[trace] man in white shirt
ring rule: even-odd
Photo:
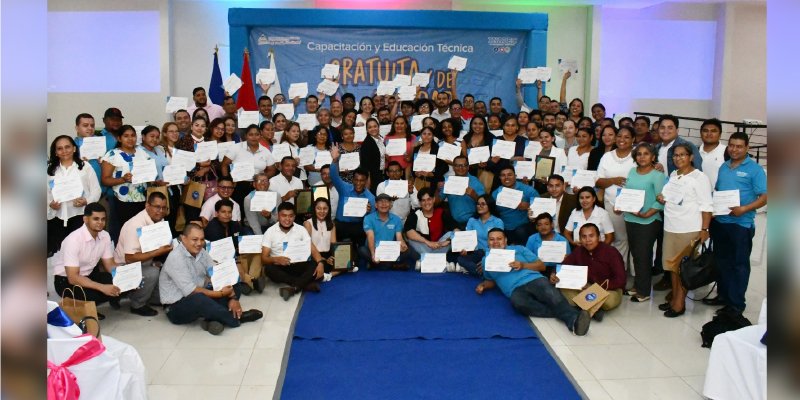
[[[201,209],[200,216],[204,227],[217,215],[215,208],[216,203],[222,199],[226,199],[230,200],[235,186],[231,178],[226,176],[218,179],[217,184],[217,193],[204,202]],[[234,206],[232,214],[232,221],[241,222],[241,212],[239,204],[234,201]]]
[[[450,118],[449,105],[450,98],[449,97],[449,93],[444,92],[437,93],[435,104],[436,104],[436,109],[431,113],[431,117],[435,118],[440,122],[445,119]]]
[[[376,189],[376,196],[381,194],[386,193],[386,188],[389,181],[400,181],[407,182],[408,192],[406,196],[401,198],[393,197],[393,203],[390,212],[398,216],[404,223],[411,210],[420,207],[417,197],[418,192],[411,181],[406,181],[402,179],[404,170],[397,161],[392,161],[388,163],[386,172],[389,179],[379,184]]]
[[[549,177],[547,184],[547,193],[542,196],[544,198],[556,198],[556,215],[551,216],[555,222],[554,226],[554,230],[559,233],[563,233],[566,229],[566,225],[572,212],[578,206],[577,196],[573,194],[569,194],[565,192],[565,183],[564,179],[561,175],[555,174]],[[529,219],[533,222],[537,216],[529,214]]]
[[[704,121],[701,127],[701,138],[703,142],[703,146],[699,149],[702,160],[702,170],[709,179],[712,188],[715,187],[720,166],[726,161],[726,146],[720,146],[720,140],[722,129],[721,122],[715,118]]]
[[[194,105],[190,106],[187,110],[190,115],[192,115],[196,109],[201,108],[207,112],[210,122],[217,118],[222,118],[225,114],[224,109],[219,105],[213,104],[208,100],[205,89],[202,87],[197,87],[193,89],[193,95]]]
[[[270,179],[270,186],[271,190],[277,192],[281,197],[280,201],[294,204],[298,191],[303,189],[303,184],[301,180],[294,176],[297,166],[297,162],[293,157],[285,156],[280,162],[280,173]]]

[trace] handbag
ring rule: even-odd
[[[73,288],[79,288],[83,294],[84,300],[79,300],[75,298],[75,291],[70,288],[66,288],[62,293],[62,299],[59,305],[64,312],[69,316],[72,321],[76,323],[83,333],[89,333],[93,336],[100,338],[100,326],[97,317],[96,303],[93,301],[88,301],[84,289],[80,286],[75,285]],[[67,291],[72,293],[71,299],[64,296]]]
[[[713,253],[710,246],[706,246],[704,242],[697,240],[692,246],[691,253],[680,260],[680,276],[682,284],[687,290],[693,290],[707,285],[716,281],[716,265]]]
[[[203,183],[205,184],[205,188],[203,201],[207,200],[217,194],[217,175],[212,167],[209,172],[213,175],[213,179],[208,178],[209,174],[205,175]]]

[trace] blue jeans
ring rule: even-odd
[[[436,249],[432,249],[424,243],[408,239],[407,243],[421,258],[422,254],[430,253],[439,254],[449,252],[450,246],[443,248]],[[445,241],[451,239],[453,235],[453,231],[451,231],[444,234],[438,241],[439,242]]]
[[[358,248],[358,263],[359,269],[364,269],[368,267],[373,269],[386,270],[391,269],[392,266],[398,264],[405,264],[410,271],[414,271],[415,261],[420,256],[415,256],[413,249],[409,249],[404,252],[401,252],[397,262],[381,262],[376,264],[372,261],[372,257],[368,247],[364,245]]]
[[[240,321],[233,317],[232,313],[228,308],[228,304],[229,298],[213,299],[201,293],[196,292],[185,297],[168,307],[167,316],[170,321],[175,324],[185,324],[190,323],[200,318],[209,321],[217,321],[228,327],[239,327]],[[240,293],[238,284],[233,287],[238,299]]]
[[[746,309],[745,296],[748,285],[751,268],[750,263],[750,256],[752,248],[752,239],[755,233],[755,227],[747,228],[734,223],[722,223],[712,220],[710,227],[710,233],[713,240],[713,250],[717,268],[718,297],[728,305],[742,312]]]
[[[562,321],[567,325],[568,329],[572,330],[574,324],[579,314],[579,310],[571,306],[561,293],[554,285],[550,284],[547,278],[542,277],[533,280],[522,286],[516,288],[513,292],[510,298],[513,307],[519,312],[525,315],[530,316],[546,318],[557,318]]]
[[[475,251],[469,252],[465,255],[458,254],[457,263],[468,271],[472,275],[476,276],[480,276],[483,274],[478,273],[477,269],[478,265],[482,260],[485,255],[485,251],[481,249],[476,249]]]

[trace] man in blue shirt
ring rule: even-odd
[[[511,301],[513,307],[519,312],[528,316],[547,318],[557,318],[563,321],[571,332],[583,337],[588,331],[591,320],[589,313],[585,310],[579,310],[571,306],[560,292],[541,273],[546,267],[534,254],[524,247],[515,245],[507,246],[506,234],[503,230],[495,228],[489,232],[489,241],[490,253],[482,260],[485,267],[487,257],[491,257],[491,249],[504,249],[515,250],[515,260],[508,264],[512,271],[504,272],[484,271],[484,280],[476,288],[476,293],[481,294],[486,290],[499,286],[501,290]]]
[[[553,217],[548,213],[542,213],[535,217],[534,222],[537,232],[528,239],[525,247],[538,257],[538,251],[541,246],[543,241],[547,241],[566,242],[566,253],[567,255],[571,253],[571,246],[565,237],[555,231]],[[546,267],[555,268],[561,263],[547,262],[549,263],[545,263]]]
[[[413,270],[415,259],[402,236],[403,223],[399,217],[389,212],[392,206],[392,198],[385,193],[377,196],[375,203],[376,211],[367,215],[364,219],[363,226],[366,236],[366,244],[359,247],[359,260],[360,268],[366,267],[384,269],[404,269]],[[400,241],[400,252],[398,259],[390,262],[380,261],[376,258],[376,249],[382,241]]]
[[[527,213],[530,205],[534,198],[538,197],[538,193],[530,186],[517,181],[513,166],[507,165],[500,170],[500,178],[501,186],[493,191],[492,195],[496,202],[501,192],[507,188],[522,191],[523,193],[521,202],[514,208],[508,208],[498,204],[499,216],[502,220],[505,226],[505,230],[509,243],[523,245],[534,230],[533,225],[529,222]]]
[[[366,198],[369,202],[365,211],[365,215],[374,210],[375,204],[375,196],[366,188],[367,178],[367,173],[360,168],[355,170],[352,184],[341,179],[339,172],[338,162],[339,154],[337,150],[333,148],[332,155],[335,162],[330,165],[330,174],[331,180],[339,196],[337,209],[335,218],[335,222],[337,233],[337,237],[344,240],[348,239],[354,243],[356,247],[364,246],[366,238],[363,228],[364,217],[344,216],[344,211],[348,198]]]
[[[468,177],[469,181],[465,194],[461,195],[445,194],[443,190],[444,182],[440,182],[437,202],[441,200],[446,200],[449,206],[452,217],[457,223],[459,229],[463,230],[471,217],[475,214],[477,197],[485,193],[483,184],[474,176],[470,175],[468,170],[469,166],[467,157],[463,156],[456,156],[453,161],[453,168],[455,176]]]
[[[703,300],[706,305],[725,305],[723,311],[741,315],[745,308],[745,296],[750,274],[750,255],[752,248],[752,238],[755,232],[754,218],[756,209],[767,205],[767,186],[766,175],[762,167],[748,156],[749,138],[745,133],[736,132],[730,136],[727,149],[731,158],[720,166],[715,190],[739,190],[740,206],[731,208],[728,215],[715,216],[710,226],[710,233],[714,243],[713,247],[717,268],[718,298]]]

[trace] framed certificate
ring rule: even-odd
[[[315,201],[320,198],[324,198],[329,200],[330,202],[330,195],[329,190],[326,185],[321,185],[319,186],[313,186],[309,189],[312,191],[312,197],[313,199],[312,204],[313,206],[313,201]]]
[[[295,211],[297,215],[306,215],[312,212],[313,203],[312,190],[310,189],[303,189],[298,191],[298,193],[295,199]]]
[[[542,156],[536,156],[535,175],[535,179],[542,179],[546,180],[553,174],[556,161],[554,157]]]
[[[334,258],[334,270],[351,270],[354,266],[354,250],[353,243],[349,242],[336,242],[331,244],[331,252]]]

